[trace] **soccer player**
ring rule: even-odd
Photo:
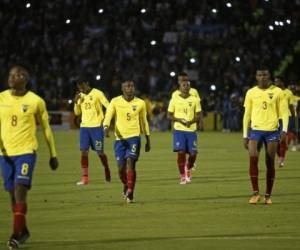
[[[39,96],[32,92],[27,90],[26,86],[29,80],[29,73],[27,69],[21,66],[13,66],[9,72],[8,82],[10,89],[4,91],[0,93],[0,162],[5,190],[9,192],[10,196],[13,215],[13,232],[7,244],[10,249],[16,249],[29,238],[30,234],[26,223],[27,203],[27,195],[28,191],[31,187],[32,178],[36,160],[36,152],[38,145],[36,137],[36,124],[37,120],[41,124],[50,153],[50,159],[49,164],[52,170],[57,169],[58,165],[54,140],[48,120],[48,115],[45,103]]]
[[[187,73],[183,72],[181,72],[178,76],[178,82],[179,86],[181,81],[187,81],[190,85],[190,82]],[[192,96],[196,97],[200,103],[201,106],[201,99],[199,94],[197,90],[197,89],[190,87],[189,94]],[[203,117],[202,110],[200,113],[201,119],[200,119],[198,124],[197,125],[197,129],[202,130],[203,128]],[[177,97],[181,94],[180,89],[176,89],[172,94],[171,98],[173,98]]]
[[[294,107],[294,111],[295,127],[295,134],[290,137],[290,141],[292,142],[292,146],[291,151],[296,151],[298,150],[298,146],[297,144],[299,141],[299,128],[300,122],[299,115],[297,113],[297,107],[300,100],[300,97],[293,94],[292,103]]]
[[[181,81],[185,80],[186,81],[190,84],[189,77],[188,79],[188,74],[184,72],[181,72],[178,76],[178,85],[179,85]],[[197,90],[197,89],[190,87],[189,94],[192,96],[196,97],[201,105],[201,99],[199,94]],[[203,122],[203,113],[201,110],[200,115],[199,123],[197,123],[197,129],[199,130],[203,130],[204,127]],[[173,98],[178,97],[181,93],[179,89],[176,89],[172,94],[171,98]],[[193,165],[192,170],[196,171],[196,164]]]
[[[282,77],[278,76],[274,78],[274,81],[275,85],[283,90],[284,97],[286,100],[288,104],[288,108],[287,110],[289,118],[287,135],[294,133],[295,131],[294,107],[292,102],[293,100],[293,95],[292,91],[287,88],[286,87],[284,83]],[[285,141],[279,143],[277,151],[277,154],[279,158],[279,167],[284,167],[284,163],[287,149],[288,149],[288,143],[289,142]],[[280,130],[282,127],[282,121],[280,117]]]
[[[256,204],[260,200],[258,180],[258,152],[257,145],[259,141],[263,141],[266,145],[265,152],[266,150],[266,190],[264,200],[264,204],[272,204],[271,197],[275,174],[274,162],[279,138],[281,142],[285,142],[288,124],[288,106],[281,89],[271,84],[270,77],[270,73],[268,69],[262,67],[256,71],[257,85],[247,91],[244,103],[245,110],[243,120],[243,133],[244,147],[249,151],[250,163],[249,171],[253,192],[253,194],[249,201],[250,204]],[[280,116],[282,119],[282,125],[281,135],[278,129],[278,125]]]
[[[173,96],[169,104],[168,111],[168,115],[170,119],[174,122],[173,141],[173,151],[177,153],[177,163],[180,175],[180,184],[186,184],[187,182],[191,182],[191,170],[195,162],[197,154],[197,136],[196,132],[198,123],[201,118],[200,111],[201,113],[201,107],[199,99],[197,97],[190,95],[190,84],[187,78],[181,78],[179,81],[179,89],[180,93],[179,96]],[[186,164],[186,154],[189,155]]]
[[[104,152],[104,134],[102,124],[104,118],[103,109],[103,105],[106,109],[108,107],[109,103],[103,92],[90,86],[89,82],[83,81],[79,81],[77,85],[79,91],[76,94],[74,102],[74,112],[76,116],[81,115],[80,134],[81,167],[82,171],[82,177],[81,181],[77,182],[77,185],[87,185],[89,182],[88,168],[89,164],[88,153],[89,155],[89,148],[95,151],[99,157],[104,167],[105,177],[106,182],[110,182],[111,178],[110,171],[106,154]]]
[[[145,103],[142,99],[135,97],[135,86],[133,81],[128,80],[122,83],[122,95],[119,96],[112,99],[106,113],[103,125],[106,137],[109,137],[109,129],[113,116],[115,119],[115,132],[116,140],[114,146],[115,155],[119,169],[119,175],[120,179],[123,184],[123,193],[124,197],[128,203],[132,203],[133,199],[136,180],[136,163],[138,160],[140,152],[141,142],[140,134],[143,132],[146,138],[145,151],[150,152],[150,134]]]

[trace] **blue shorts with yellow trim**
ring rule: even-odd
[[[173,133],[173,150],[174,152],[183,151],[187,153],[197,153],[197,133],[195,132],[184,131],[174,130]]]
[[[4,186],[5,190],[9,191],[13,190],[16,184],[22,184],[28,187],[29,189],[31,186],[32,178],[36,160],[36,154],[23,154],[25,155],[13,156],[0,156],[0,164],[2,172],[2,176],[4,181]]]
[[[80,150],[87,150],[91,147],[92,150],[102,152],[104,151],[104,133],[102,125],[101,127],[81,127],[80,130]]]
[[[141,144],[141,138],[138,136],[134,137],[132,137],[125,139],[120,140],[116,140],[114,146],[115,156],[119,167],[120,166],[124,166],[126,163],[127,158],[131,158],[137,161],[139,157]]]

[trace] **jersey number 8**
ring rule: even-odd
[[[17,116],[16,115],[12,115],[11,120],[11,125],[13,126],[17,126]]]
[[[23,163],[22,165],[21,174],[23,175],[27,175],[28,174],[29,166],[27,163]]]

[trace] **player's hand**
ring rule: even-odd
[[[280,143],[286,143],[287,133],[282,131],[280,137]]]
[[[247,138],[243,138],[243,141],[244,147],[247,151],[248,149],[249,139]]]
[[[149,152],[151,148],[150,140],[147,140],[145,146],[145,152]]]
[[[50,168],[53,170],[56,170],[57,169],[59,165],[57,157],[51,157],[49,161]]]
[[[190,121],[186,121],[186,127],[188,127],[189,128],[192,124],[192,122]]]
[[[77,101],[81,99],[81,96],[79,91],[77,91],[75,95],[74,102],[75,103],[79,102]]]
[[[108,139],[109,135],[109,128],[107,127],[105,127],[103,128],[105,137],[107,137]]]
[[[183,125],[187,126],[187,121],[184,119],[180,119],[180,121]]]

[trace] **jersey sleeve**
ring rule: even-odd
[[[109,102],[106,97],[102,91],[100,91],[99,94],[99,98],[102,105],[107,109],[109,105]]]
[[[194,96],[200,100],[200,96],[197,90],[198,89],[193,88]]]
[[[52,157],[56,157],[57,154],[56,151],[54,139],[50,125],[48,119],[49,119],[48,114],[45,103],[41,98],[38,102],[38,114],[40,122],[41,123],[45,139],[49,149],[51,158]]]
[[[175,98],[175,97],[177,94],[177,90],[176,90],[172,92],[171,99]]]
[[[5,151],[5,149],[2,141],[1,132],[1,115],[0,117],[0,150],[3,154]]]
[[[244,103],[244,108],[243,125],[243,137],[246,138],[248,137],[248,132],[251,119],[252,105],[251,99],[250,97],[250,93],[248,92],[247,91]]]
[[[79,103],[77,101],[74,105],[74,114],[77,116],[81,114],[81,107]]]
[[[281,91],[279,98],[279,110],[280,116],[282,119],[282,131],[287,132],[288,128],[289,112],[289,108],[287,99],[284,97],[284,93]]]
[[[140,114],[140,119],[142,127],[142,130],[145,135],[149,136],[150,134],[149,123],[148,125],[147,114],[146,105],[144,101],[141,102],[143,102],[142,107]]]
[[[115,106],[115,102],[113,99],[108,106],[105,116],[103,124],[103,126],[105,126],[109,127],[112,119],[115,114],[116,111]]]
[[[175,111],[174,98],[173,100],[173,97],[170,101],[168,108],[168,112],[172,113],[176,112]]]
[[[198,97],[196,100],[195,112],[198,113],[196,112],[201,112],[202,110],[202,108],[200,103],[200,99]]]

